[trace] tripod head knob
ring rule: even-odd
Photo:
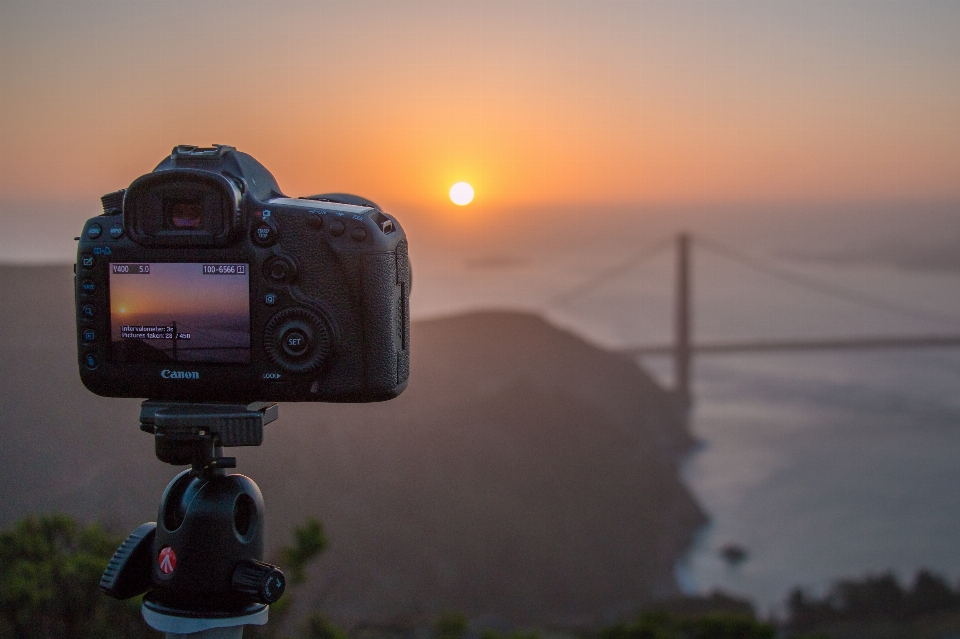
[[[245,595],[254,601],[267,604],[271,604],[277,601],[285,591],[285,578],[282,572],[275,566],[264,562],[251,559],[246,559],[238,565],[233,573],[232,586],[235,591]]]
[[[152,587],[151,576],[152,548],[157,525],[154,521],[142,525],[129,535],[112,557],[101,579],[100,588],[107,595],[117,599],[127,599],[144,593]]]

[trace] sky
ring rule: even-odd
[[[70,218],[72,228],[97,211],[100,197],[151,170],[177,144],[227,143],[255,156],[271,170],[288,196],[345,190],[367,196],[416,225],[454,225],[496,219],[526,208],[569,210],[602,202],[623,205],[695,205],[702,203],[960,201],[960,1],[666,0],[531,0],[165,1],[3,0],[0,6],[0,215],[5,222],[31,217],[17,237],[16,255],[29,255],[33,240]],[[447,189],[461,179],[476,187],[475,203],[462,208],[449,203]]]

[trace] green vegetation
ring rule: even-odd
[[[306,580],[305,570],[306,566],[320,555],[329,545],[321,522],[315,518],[309,518],[304,524],[294,530],[294,545],[283,547],[280,552],[281,565],[291,584],[297,585],[302,583]]]
[[[838,580],[824,597],[816,598],[797,588],[787,598],[788,620],[786,625],[791,637],[808,637],[817,636],[842,638],[861,636],[920,639],[924,637],[937,637],[960,631],[960,588],[953,590],[943,577],[922,569],[915,577],[912,586],[904,588],[892,573],[866,577],[860,580]]]
[[[328,541],[321,521],[311,517],[293,531],[293,544],[280,548],[279,555],[279,563],[287,579],[287,590],[277,603],[270,605],[270,620],[266,626],[245,628],[244,634],[254,638],[260,637],[264,639],[285,639],[289,637],[280,630],[286,626],[285,622],[294,600],[294,587],[307,581],[306,569],[309,564],[320,556],[328,546]],[[314,613],[308,617],[301,631],[296,637],[306,639],[348,639],[346,633],[337,627],[322,614]]]
[[[535,631],[516,631],[511,633],[505,634],[489,629],[485,629],[480,634],[480,639],[542,639],[541,634]]]
[[[641,615],[635,623],[615,625],[600,632],[598,639],[774,639],[777,630],[772,625],[758,621],[750,615],[718,612],[692,616],[682,616],[661,612],[652,612]]]
[[[344,631],[336,626],[325,616],[319,613],[315,613],[309,617],[305,625],[304,632],[301,636],[305,639],[349,639],[348,634]]]
[[[756,619],[749,602],[716,593],[703,597],[682,597],[662,602],[658,609],[645,611],[633,621],[616,624],[593,633],[553,631],[545,634],[590,639],[772,639],[777,636],[795,639],[843,639],[868,636],[877,639],[920,639],[949,636],[960,632],[960,588],[953,589],[941,576],[922,570],[905,589],[892,573],[836,582],[824,597],[813,596],[798,588],[787,599],[788,618],[779,626]],[[96,524],[84,525],[62,515],[31,517],[0,533],[0,636],[27,639],[54,637],[121,639],[160,637],[141,620],[139,598],[121,602],[105,597],[97,587],[103,570],[121,540]],[[280,563],[288,575],[290,591],[271,610],[271,622],[265,627],[246,627],[244,635],[269,639],[349,639],[360,631],[348,634],[320,612],[311,614],[290,634],[284,633],[297,586],[307,580],[307,568],[328,546],[322,523],[311,517],[293,531],[293,543],[279,550]],[[382,627],[376,636],[395,637],[423,636],[422,629],[436,639],[542,639],[543,631],[530,629],[507,633],[473,628],[465,614],[453,612],[439,615],[432,624],[415,627]]]
[[[19,639],[47,639],[58,637],[77,639],[139,639],[162,636],[145,625],[140,613],[141,598],[119,601],[106,597],[98,587],[104,569],[123,538],[111,535],[97,524],[85,526],[64,515],[47,515],[24,519],[8,530],[0,532],[0,637],[15,637]],[[323,552],[328,544],[320,521],[310,518],[294,531],[294,543],[280,550],[292,585],[304,582],[306,566]],[[297,636],[307,639],[347,639],[347,635],[319,614],[308,619],[303,632]],[[288,594],[271,608],[271,621],[268,629],[245,629],[250,636],[279,637],[275,629],[281,624],[293,598]]]
[[[22,520],[10,529],[0,532],[0,636],[25,639],[57,637],[119,639],[159,636],[147,627],[141,618],[139,598],[122,602],[103,596],[98,587],[102,571],[123,539],[110,535],[97,524],[85,526],[65,516],[50,515]]]
[[[448,613],[440,616],[434,624],[433,635],[434,639],[463,639],[469,629],[469,623],[466,615],[459,613]]]

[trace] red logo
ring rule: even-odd
[[[174,571],[177,561],[176,555],[172,547],[166,546],[161,549],[158,558],[158,563],[161,572],[169,575]]]

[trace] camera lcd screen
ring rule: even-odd
[[[172,362],[198,362],[247,364],[251,362],[250,345],[249,275],[248,264],[197,263],[111,263],[109,279],[111,323],[111,343],[115,358],[127,363]]]

